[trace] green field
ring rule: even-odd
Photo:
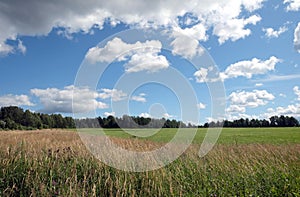
[[[198,151],[201,143],[206,133],[206,129],[199,129],[191,147],[174,162],[160,169],[147,172],[126,172],[109,167],[96,159],[86,149],[76,132],[64,130],[16,131],[0,131],[0,196],[300,196],[300,128],[276,128],[256,129],[224,129],[215,147],[206,156],[199,158]],[[146,148],[161,146],[174,136],[176,129],[163,129],[153,136],[145,138],[131,136],[118,129],[104,130],[107,135],[112,136],[112,140],[119,145],[129,149],[136,147]],[[83,129],[79,132],[101,135],[98,129]],[[151,130],[133,130],[138,134],[142,132],[151,132]],[[191,131],[187,128],[186,133]]]
[[[300,128],[294,127],[290,128],[223,128],[220,136],[218,140],[218,144],[248,144],[252,143],[273,144],[286,144],[293,143],[291,144],[300,143]],[[139,139],[152,141],[157,142],[168,142],[173,138],[177,131],[177,129],[161,129],[152,136],[143,138],[144,137],[139,137]],[[112,136],[122,138],[132,138],[133,136],[127,133],[120,129],[104,129],[105,134],[108,136]],[[198,130],[193,141],[194,144],[201,144],[207,132],[207,129],[202,128]],[[90,133],[96,135],[101,133],[96,129],[79,129],[78,132]],[[151,132],[151,129],[128,129],[133,133],[137,134]],[[192,129],[184,129],[184,131],[188,132]],[[212,133],[214,130],[212,128]]]

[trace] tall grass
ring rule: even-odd
[[[60,131],[49,131],[45,132],[31,132],[25,133],[15,132],[11,133],[7,132],[1,133],[0,142],[0,196],[300,196],[300,145],[295,144],[273,145],[264,144],[224,145],[217,145],[209,154],[202,158],[198,157],[197,153],[199,146],[194,145],[172,164],[158,170],[143,173],[125,172],[109,167],[95,159],[85,148],[76,134],[72,132]],[[114,141],[128,148],[135,144],[132,139],[114,139]],[[144,140],[145,147],[154,147],[160,144]],[[136,143],[140,143],[137,139]]]

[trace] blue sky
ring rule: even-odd
[[[300,118],[300,18],[300,0],[270,1],[259,0],[251,1],[194,1],[183,3],[179,1],[109,1],[62,1],[54,3],[30,0],[25,3],[21,1],[5,1],[0,3],[0,66],[1,70],[0,85],[0,106],[16,105],[26,109],[47,113],[61,113],[68,116],[82,117],[89,116],[106,116],[110,114],[120,116],[125,113],[132,115],[173,118],[196,123],[221,118],[231,119],[248,118],[268,118],[273,115],[288,115]],[[217,101],[216,95],[223,97],[221,101]],[[217,113],[213,113],[214,108],[218,108]]]

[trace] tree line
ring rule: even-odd
[[[186,128],[197,127],[196,125],[182,123],[182,121],[165,119],[165,118],[158,119],[124,115],[121,117],[115,117],[113,116],[81,119],[74,119],[71,117],[64,117],[60,114],[47,114],[32,112],[28,110],[23,110],[22,108],[14,106],[7,107],[2,107],[0,111],[0,129],[11,130],[23,130],[57,128],[100,128],[98,127],[107,128],[180,128]],[[262,119],[264,120],[253,119],[251,120],[242,118],[238,120],[231,121],[227,120],[207,123],[198,127],[205,127],[203,128],[212,127],[299,127],[299,122],[296,118],[287,116],[273,116],[268,120]]]
[[[165,118],[158,119],[141,117],[137,116],[132,116],[124,115],[120,118],[112,116],[108,116],[107,118],[103,117],[81,119],[77,119],[75,120],[77,128],[99,128],[97,127],[106,128],[181,128],[192,127],[191,123],[187,125],[181,121],[165,119]]]
[[[75,124],[73,118],[71,117],[64,117],[60,114],[51,114],[35,113],[28,110],[23,110],[22,108],[14,106],[10,106],[8,107],[2,107],[0,111],[0,129],[19,130],[45,129],[52,128],[75,128]]]
[[[207,123],[199,127],[206,127],[204,128],[211,127],[233,127],[231,128],[238,127],[298,127],[299,125],[299,121],[295,118],[291,116],[286,116],[280,115],[282,116],[273,116],[268,119],[270,120],[262,119],[264,120],[255,119],[251,119],[251,120],[247,118],[245,119],[242,118],[238,120],[228,121],[230,120],[218,121],[214,122],[214,121]]]

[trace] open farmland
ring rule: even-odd
[[[224,129],[217,144],[212,151],[202,158],[198,158],[198,150],[207,130],[199,128],[193,144],[183,155],[170,165],[154,171],[138,173],[120,171],[101,163],[90,154],[82,143],[77,133],[73,131],[61,130],[17,131],[1,131],[0,140],[0,196],[130,196],[300,196],[300,128],[278,128],[256,129]],[[134,147],[138,144],[146,149],[162,146],[166,142],[175,134],[176,129],[164,129],[152,136],[145,139],[134,138],[117,129],[115,130],[105,130],[106,134],[111,136],[114,142],[129,149]],[[80,131],[97,133],[97,130],[88,129]],[[147,130],[136,130],[136,132],[147,132]]]

